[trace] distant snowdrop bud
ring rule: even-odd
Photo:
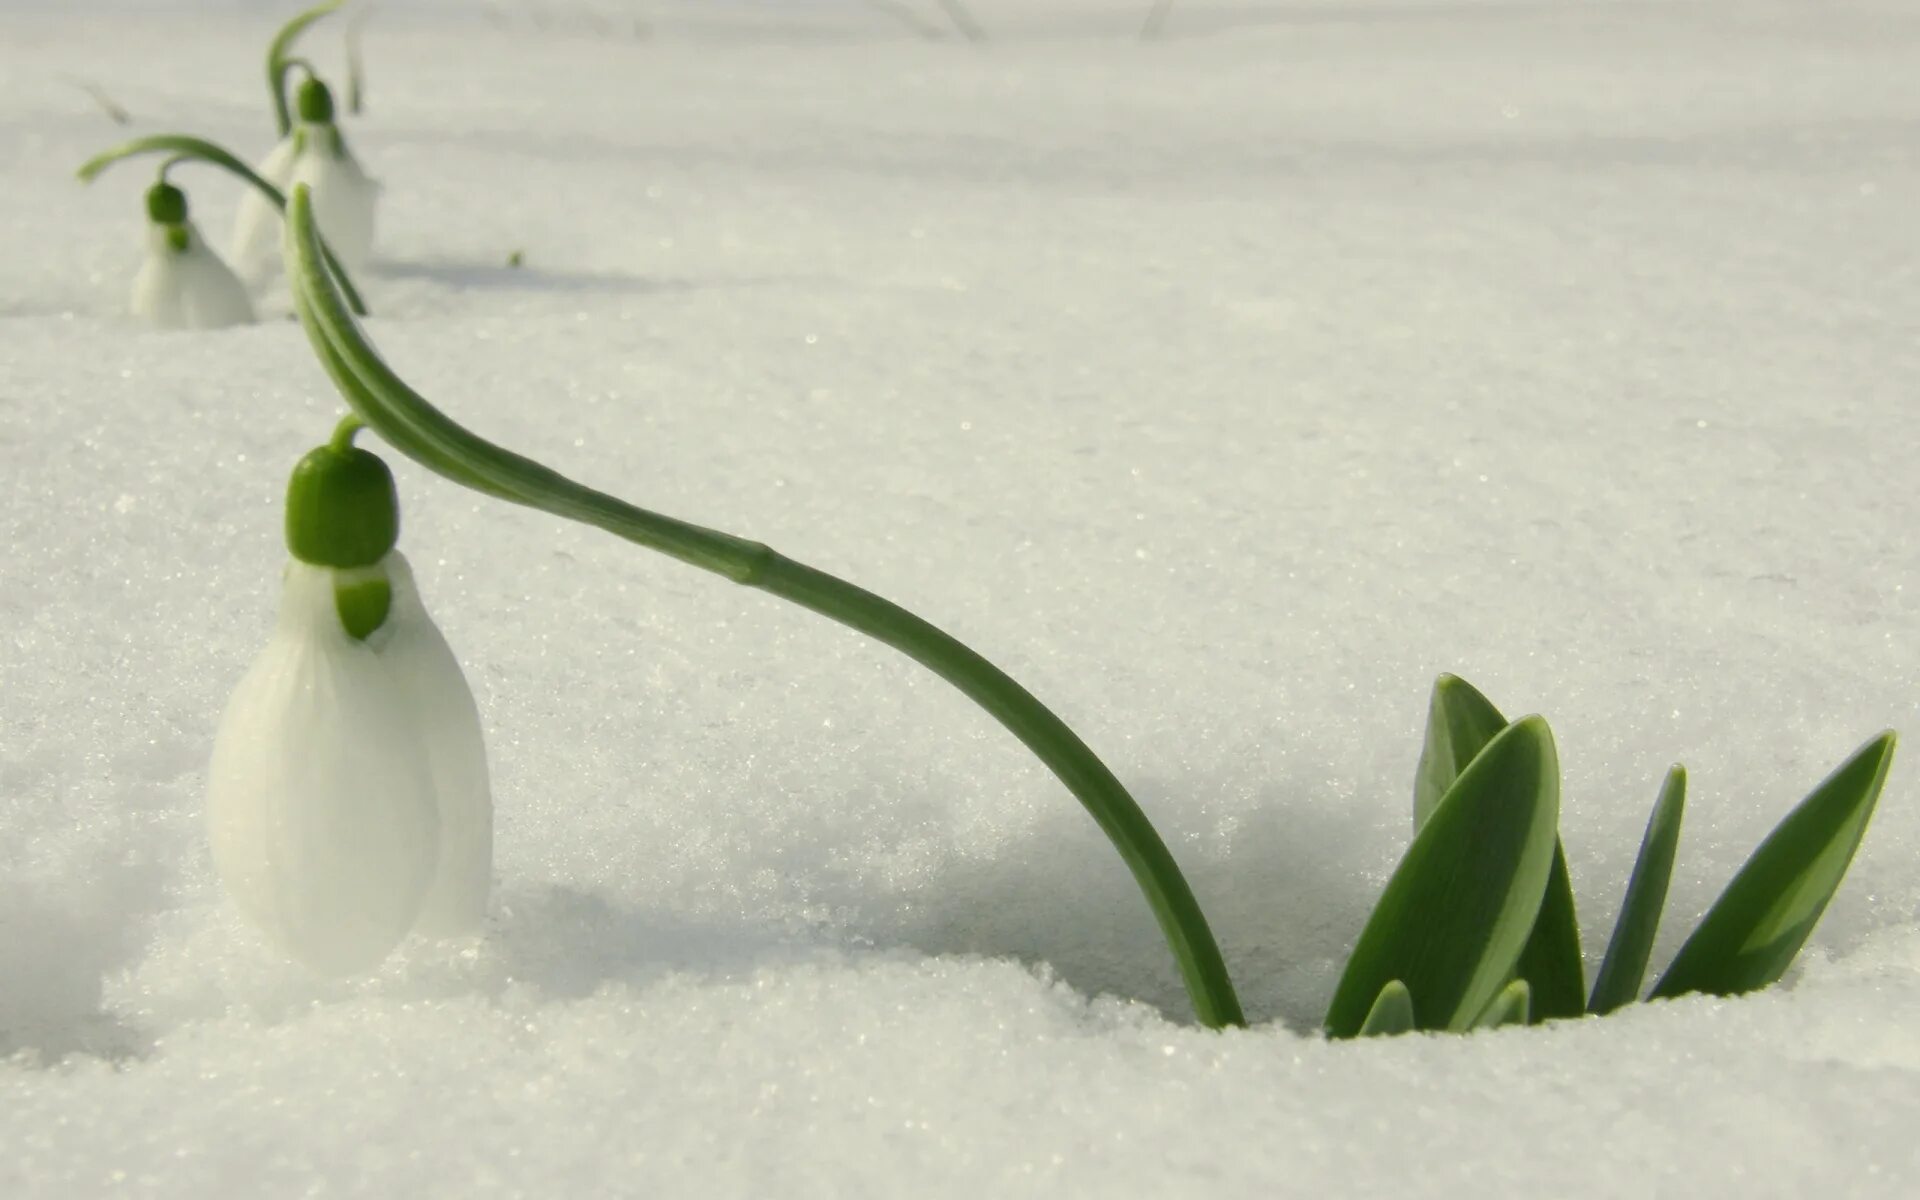
[[[288,491],[287,541],[294,560],[286,567],[278,628],[233,695],[215,738],[208,799],[212,852],[222,881],[242,913],[286,954],[324,975],[350,974],[376,967],[411,930],[440,936],[472,930],[484,916],[491,866],[492,808],[477,708],[458,664],[419,600],[410,566],[394,548],[399,520],[391,476],[379,458],[351,445],[350,434],[309,454],[295,470]]]
[[[369,178],[346,146],[342,132],[336,124],[330,90],[319,79],[309,78],[301,84],[297,98],[298,123],[257,167],[257,173],[284,193],[300,182],[310,186],[315,215],[324,241],[350,276],[359,276],[371,259],[374,236],[374,213],[379,185]],[[240,201],[231,253],[236,268],[252,282],[262,283],[278,268],[282,215],[264,195],[251,191]]]
[[[134,315],[161,329],[209,329],[253,322],[255,314],[245,286],[207,245],[189,218],[185,194],[175,187],[160,181],[147,192],[147,253],[133,283],[130,306]]]

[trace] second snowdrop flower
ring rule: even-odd
[[[134,315],[157,327],[167,329],[207,329],[250,323],[256,318],[245,285],[207,245],[189,218],[185,193],[163,180],[147,191],[147,254],[133,282],[130,307]]]
[[[257,168],[259,175],[285,193],[298,183],[310,187],[317,222],[328,247],[351,276],[360,277],[372,254],[378,184],[370,179],[350,151],[336,122],[331,92],[321,80],[310,77],[301,84],[297,97],[298,123]],[[263,196],[251,192],[243,198],[237,215],[231,255],[237,270],[253,283],[264,282],[278,266],[282,214]]]
[[[398,512],[391,474],[376,456],[351,444],[353,425],[301,461],[288,488],[287,539],[293,558],[285,571],[278,629],[234,692],[215,738],[207,804],[215,865],[236,906],[280,950],[318,972],[341,976],[373,968],[411,931],[442,936],[474,930],[484,916],[491,866],[492,809],[485,752],[474,701],[456,660],[420,601],[409,565],[396,550]]]

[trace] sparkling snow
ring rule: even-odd
[[[221,899],[202,831],[204,768],[219,708],[273,621],[284,474],[341,410],[276,289],[257,328],[149,334],[125,316],[151,159],[75,184],[83,158],[134,133],[190,130],[257,157],[270,141],[258,54],[292,3],[0,5],[0,1129],[0,1196],[1912,1196],[1920,1182],[1920,780],[1908,743],[1853,872],[1787,985],[1752,998],[1661,1003],[1600,1020],[1473,1036],[1329,1045],[1312,1031],[1340,963],[1409,834],[1411,779],[1431,678],[1457,670],[1510,712],[1548,715],[1565,764],[1564,833],[1594,968],[1662,771],[1684,760],[1694,783],[1657,968],[1773,821],[1878,729],[1920,726],[1920,13],[1901,1],[1178,0],[1162,41],[1136,40],[1149,0],[970,0],[992,41],[962,45],[932,1],[386,3],[366,28],[370,107],[347,134],[385,190],[370,330],[405,376],[476,430],[639,503],[764,541],[912,607],[995,659],[1074,724],[1155,817],[1212,917],[1255,1027],[1221,1036],[1196,1029],[1151,916],[1092,822],[1011,737],[910,661],[801,611],[585,529],[486,500],[396,462],[420,585],[480,692],[499,800],[495,918],[477,943],[411,946],[374,979],[325,984],[272,957]],[[192,165],[174,174],[220,245],[237,187]],[[338,79],[340,28],[320,26],[308,48]],[[133,115],[113,125],[84,84]]]

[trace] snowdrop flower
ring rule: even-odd
[[[471,931],[484,915],[491,868],[492,811],[485,751],[473,697],[457,662],[420,601],[408,563],[397,550],[398,512],[391,475],[378,457],[351,445],[353,425],[301,461],[288,488],[287,539],[293,558],[285,570],[278,628],[233,694],[215,737],[207,797],[213,857],[221,879],[243,915],[285,953],[319,973],[342,976],[375,967],[411,931],[440,936]]]
[[[297,99],[298,124],[257,167],[258,174],[285,193],[302,182],[310,187],[317,221],[326,244],[350,276],[358,277],[370,260],[374,236],[374,211],[379,185],[368,177],[347,147],[335,120],[330,90],[319,79],[310,77],[301,84]],[[278,266],[282,216],[271,201],[252,190],[240,202],[230,256],[241,273],[254,283],[264,282]]]
[[[130,306],[133,314],[162,329],[209,329],[254,322],[254,312],[246,287],[208,246],[188,216],[185,194],[165,181],[157,183],[147,192],[147,254],[133,283]]]

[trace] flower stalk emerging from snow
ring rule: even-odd
[[[235,690],[216,736],[209,776],[209,825],[216,868],[240,911],[278,948],[316,972],[340,976],[373,968],[411,931],[440,937],[472,931],[484,916],[491,866],[492,809],[478,712],[459,665],[422,605],[407,561],[397,550],[398,511],[391,474],[378,457],[351,444],[359,423],[349,417],[333,440],[302,458],[289,483],[286,519],[289,552],[277,630]]]
[[[337,122],[330,90],[320,79],[309,76],[299,87],[297,124],[260,164],[256,173],[283,194],[297,183],[310,188],[320,228],[327,244],[351,275],[361,275],[371,259],[378,185],[368,177],[348,148]],[[257,191],[244,196],[235,219],[231,258],[241,275],[256,283],[264,281],[279,265],[280,230],[284,204],[275,204],[266,193]]]
[[[130,306],[133,314],[162,329],[211,329],[252,322],[255,314],[245,286],[216,254],[209,249],[189,217],[185,194],[162,179],[147,192],[146,256],[133,284]]]
[[[1071,729],[1017,682],[958,640],[907,610],[838,578],[786,558],[765,545],[653,513],[573,482],[542,465],[478,438],[431,405],[389,369],[353,321],[321,259],[313,198],[304,186],[290,191],[286,228],[287,267],[298,313],[317,355],[356,413],[394,447],[452,481],[495,497],[598,527],[630,541],[788,600],[892,646],[946,679],[1028,746],[1084,805],[1123,858],[1150,905],[1173,954],[1199,1021],[1214,1028],[1245,1023],[1216,940],[1172,855],[1126,788]]]
[[[113,164],[140,155],[159,153],[171,156],[166,168],[183,161],[200,161],[219,167],[247,183],[283,214],[287,200],[281,189],[268,182],[235,156],[216,144],[200,138],[177,134],[159,134],[137,138],[97,155],[82,165],[76,174],[83,183],[89,183]],[[330,248],[322,244],[320,255],[340,286],[346,303],[356,315],[366,315],[367,309],[349,277]]]

